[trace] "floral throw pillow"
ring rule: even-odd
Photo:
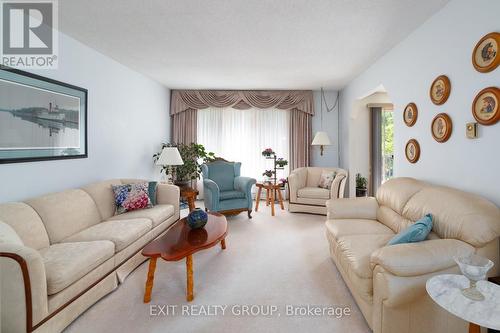
[[[149,182],[141,182],[132,184],[116,185],[112,186],[115,198],[115,202],[117,207],[117,214],[121,214],[126,212],[140,209],[149,208],[153,206],[151,200],[149,196]]]
[[[322,188],[329,189],[330,189],[332,183],[336,175],[336,173],[332,171],[323,170],[321,174],[318,186]]]

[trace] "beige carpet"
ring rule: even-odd
[[[222,251],[219,246],[194,254],[195,300],[189,303],[185,299],[185,261],[173,262],[158,261],[151,304],[144,304],[142,300],[147,269],[147,262],[138,267],[119,288],[89,309],[67,328],[67,333],[84,332],[268,332],[347,332],[352,333],[371,332],[330,257],[324,231],[324,216],[294,213],[278,210],[275,217],[270,217],[270,209],[264,205],[261,211],[255,213],[250,221],[245,213],[228,219],[229,227],[226,250]],[[288,316],[286,306],[348,306],[350,314],[341,318],[327,314],[318,316]],[[152,309],[150,305],[171,306],[176,312],[164,315],[157,306]],[[249,314],[240,315],[240,310],[253,305],[261,306],[251,308],[255,315]],[[191,315],[181,313],[185,305],[193,305],[189,310]],[[227,307],[223,316],[221,308],[217,308],[218,315],[214,315],[217,305]],[[273,305],[278,310],[271,315],[265,312],[274,311]],[[150,316],[151,309],[159,315]],[[162,307],[163,312],[167,312],[167,307]]]

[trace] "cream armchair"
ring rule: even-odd
[[[478,196],[449,188],[436,186],[410,178],[397,178],[384,183],[379,189],[376,197],[333,200],[327,202],[328,211],[326,225],[326,233],[332,258],[370,327],[374,333],[467,333],[467,322],[450,314],[433,302],[427,294],[425,287],[426,281],[434,275],[461,273],[452,256],[474,253],[488,258],[496,264],[489,272],[490,276],[496,276],[500,272],[499,264],[500,210],[492,203]],[[386,246],[387,242],[396,234],[428,213],[433,215],[433,230],[424,242]]]
[[[302,212],[326,215],[326,201],[344,197],[345,186],[347,178],[347,171],[339,168],[304,167],[292,171],[288,178],[289,184],[289,212]],[[323,170],[336,172],[336,176],[333,181],[330,189],[326,189],[318,187],[321,174]]]

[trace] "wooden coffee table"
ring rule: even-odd
[[[208,216],[207,224],[202,228],[196,229],[191,229],[186,222],[186,217],[175,223],[164,235],[154,240],[143,248],[142,253],[145,257],[150,257],[148,274],[145,288],[144,303],[150,303],[157,258],[161,258],[167,261],[177,261],[186,258],[187,280],[187,301],[193,301],[193,260],[192,256],[194,253],[214,246],[220,242],[222,250],[226,248],[225,239],[227,232],[227,220],[222,214],[210,212]]]

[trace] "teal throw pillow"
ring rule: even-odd
[[[155,181],[151,181],[149,182],[148,183],[148,195],[153,206],[157,204],[156,199],[157,186],[157,182]]]
[[[393,245],[397,244],[419,242],[425,240],[432,229],[433,223],[433,219],[431,214],[426,214],[426,215],[409,227],[403,230],[396,235],[389,241],[387,245]]]

